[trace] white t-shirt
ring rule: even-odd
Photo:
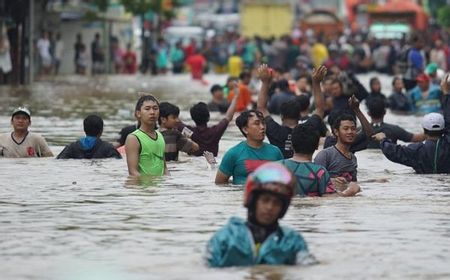
[[[40,38],[37,43],[37,47],[39,51],[41,58],[46,59],[51,59],[50,50],[50,42],[48,39]]]

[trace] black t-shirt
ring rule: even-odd
[[[113,158],[120,159],[122,158],[120,154],[110,143],[102,141],[101,139],[97,139],[95,146],[88,150],[85,150],[82,146],[79,140],[75,142],[73,142],[66,146],[56,158],[59,159],[90,159]]]
[[[271,144],[277,146],[280,150],[285,158],[290,158],[293,156],[292,141],[291,143],[292,128],[278,124],[270,115],[265,118],[266,128],[266,134]]]
[[[121,129],[121,131],[119,133],[120,136],[118,140],[117,138],[117,142],[119,142],[120,146],[125,145],[125,142],[128,135],[129,134],[133,132],[137,129],[137,125],[130,125]]]
[[[291,158],[294,154],[291,137],[293,129],[286,126],[281,125],[274,121],[270,115],[265,118],[266,126],[266,134],[271,144],[277,146],[280,150],[285,158]],[[302,123],[308,123],[315,127],[315,128],[319,132],[321,136],[323,132],[326,136],[326,127],[321,118],[314,114],[301,122]],[[325,131],[322,130],[325,128]]]
[[[382,123],[378,124],[372,124],[373,129],[375,134],[381,132],[385,133],[386,137],[386,138],[391,139],[393,143],[396,143],[398,139],[399,140],[406,142],[411,142],[411,140],[413,136],[413,134],[396,125],[389,124],[385,123]],[[370,149],[380,149],[380,142],[373,139],[368,140],[367,148]]]

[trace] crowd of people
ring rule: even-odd
[[[291,88],[288,82],[275,70],[264,64],[257,67],[257,76],[261,84],[254,101],[249,85],[252,76],[245,71],[239,75],[240,79],[230,77],[224,87],[215,84],[211,88],[211,103],[198,102],[191,107],[190,114],[195,126],[188,125],[179,119],[180,110],[174,103],[160,102],[152,95],[142,93],[135,107],[136,124],[125,127],[116,143],[102,141],[103,121],[99,115],[89,115],[83,121],[85,136],[68,145],[57,155],[56,159],[74,159],[121,158],[125,154],[129,175],[135,177],[168,175],[167,161],[177,161],[179,151],[195,156],[204,156],[210,165],[215,168],[221,138],[237,111],[236,125],[244,137],[239,143],[227,150],[216,170],[215,184],[221,185],[230,183],[245,186],[244,204],[248,209],[247,221],[233,217],[226,226],[215,234],[208,244],[206,259],[209,265],[215,267],[257,264],[309,264],[318,262],[309,252],[305,241],[296,231],[280,226],[278,222],[285,214],[293,196],[354,196],[362,190],[357,176],[358,166],[355,152],[365,149],[380,149],[389,160],[411,167],[419,174],[450,173],[448,161],[450,154],[450,78],[448,74],[441,79],[439,89],[439,107],[444,114],[433,112],[424,115],[422,123],[423,133],[413,134],[396,125],[384,123],[383,118],[390,103],[379,91],[380,83],[376,78],[371,81],[371,93],[363,92],[363,87],[354,76],[349,77],[357,91],[349,97],[344,91],[343,81],[336,79],[337,75],[322,65],[311,72],[311,91],[280,98]],[[31,113],[25,106],[14,109],[11,118],[12,132],[0,134],[0,157],[52,157],[53,153],[42,136],[28,131],[31,124]],[[211,110],[225,111],[223,119],[213,126],[208,125]],[[359,108],[359,103],[365,99],[369,111],[370,123]],[[271,115],[271,108],[282,116],[280,124]],[[323,148],[313,159],[313,155],[319,147],[321,137],[325,137]],[[406,146],[397,144],[397,140],[414,143]],[[325,117],[330,125],[331,133],[324,122]],[[327,89],[339,94],[327,95]],[[357,118],[363,128],[357,128]],[[393,82],[394,86],[398,81],[397,77]],[[309,103],[311,96],[314,104]]]
[[[95,33],[94,37],[90,45],[90,53],[83,40],[82,33],[76,35],[74,46],[74,56],[73,61],[75,74],[84,75],[89,72],[94,75],[109,73],[122,74],[135,74],[137,70],[137,56],[130,43],[126,45],[125,50],[120,46],[119,39],[114,36],[110,38],[110,51],[106,52],[100,33]],[[61,37],[60,33],[54,33],[47,31],[43,31],[42,36],[37,40],[35,44],[40,75],[55,75],[59,74],[59,70],[65,54],[65,44]],[[109,62],[110,61],[111,69],[107,69],[107,54],[110,54]],[[90,65],[90,71],[87,70]]]

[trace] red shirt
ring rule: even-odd
[[[124,73],[130,74],[134,74],[136,71],[137,66],[136,64],[137,58],[136,60],[136,55],[135,53],[131,51],[127,51],[123,56],[124,66]]]
[[[186,60],[186,64],[188,64],[190,66],[193,79],[202,79],[203,75],[204,66],[206,65],[206,59],[200,54],[194,54],[196,55],[192,55]]]

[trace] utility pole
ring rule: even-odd
[[[34,79],[34,48],[33,44],[34,26],[34,2],[33,0],[29,0],[29,10],[28,31],[28,76],[25,82],[29,84],[33,83]]]

